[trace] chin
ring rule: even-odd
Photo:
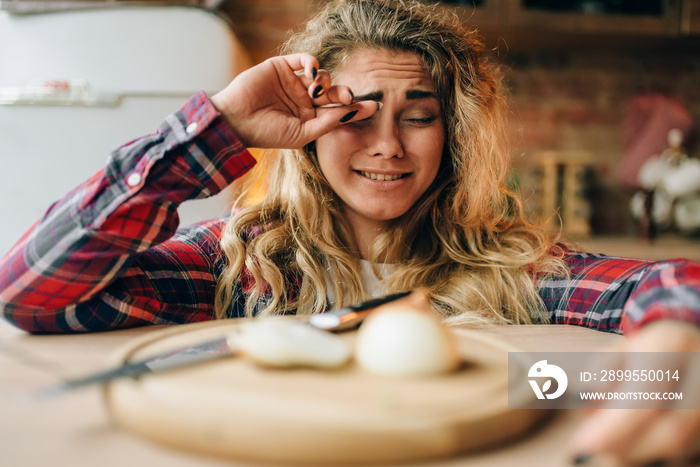
[[[360,200],[355,200],[351,205],[345,204],[348,211],[348,215],[355,216],[372,222],[388,224],[400,218],[411,211],[411,206],[390,206],[395,203],[372,200],[372,202],[367,202],[367,199],[363,205]]]
[[[382,212],[366,213],[365,216],[376,221],[385,222],[391,222],[396,220],[400,218],[405,214],[406,214],[407,210],[406,211],[392,212]]]

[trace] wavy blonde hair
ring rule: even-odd
[[[567,274],[562,252],[547,232],[527,223],[520,198],[506,186],[511,162],[505,127],[505,101],[497,67],[485,57],[483,44],[475,32],[465,29],[458,18],[446,9],[410,0],[346,0],[330,3],[309,21],[304,31],[292,37],[283,48],[282,53],[308,52],[318,58],[321,66],[332,74],[352,52],[361,49],[401,50],[419,54],[434,81],[444,118],[446,141],[442,164],[435,181],[411,210],[393,223],[392,229],[380,235],[371,250],[370,258],[378,275],[376,260],[381,254],[398,260],[388,275],[380,278],[388,292],[425,288],[434,308],[453,324],[526,323],[547,321],[535,284],[536,276]],[[261,203],[251,206],[240,206],[226,225],[220,244],[228,262],[217,288],[217,315],[224,318],[238,294],[245,294],[246,314],[315,313],[325,311],[328,289],[338,298],[335,307],[367,298],[360,275],[360,259],[350,226],[344,219],[342,202],[331,188],[319,168],[312,143],[302,150],[284,150],[271,164],[267,172],[267,194]],[[245,277],[252,277],[252,284],[239,284]]]

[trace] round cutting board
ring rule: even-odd
[[[233,459],[305,464],[372,463],[417,460],[444,457],[504,443],[527,432],[547,411],[508,408],[508,351],[518,351],[504,342],[472,330],[452,329],[457,336],[463,363],[457,371],[442,376],[406,379],[370,374],[355,365],[354,361],[335,371],[297,368],[287,369],[262,368],[241,357],[232,357],[135,379],[116,380],[104,388],[106,404],[113,418],[124,427],[147,438],[181,449]],[[116,364],[139,359],[219,337],[235,330],[241,319],[179,326],[155,332],[133,342],[119,353]],[[534,395],[523,391],[515,402],[511,394],[511,407],[524,407]],[[527,377],[528,363],[522,362],[519,369],[511,369],[509,374]],[[353,346],[356,332],[338,334]]]

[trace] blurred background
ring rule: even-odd
[[[510,96],[509,122],[513,147],[514,170],[511,183],[523,193],[529,212],[594,252],[658,259],[681,256],[700,260],[700,142],[697,138],[700,108],[700,0],[463,0],[440,2],[481,34],[490,53],[500,62]],[[138,6],[181,9],[183,4],[212,12],[227,25],[233,38],[231,74],[276,54],[280,44],[299,27],[321,0],[211,0],[132,2],[39,2],[17,0],[0,2],[0,8],[14,16],[34,10]],[[172,61],[187,68],[187,57],[172,50]],[[2,112],[8,113],[0,104],[0,157],[7,158],[2,141]],[[4,82],[0,71],[0,87],[21,84]],[[0,61],[7,43],[0,41]],[[153,131],[153,126],[144,129],[143,134]]]

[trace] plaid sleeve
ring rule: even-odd
[[[214,195],[254,165],[255,161],[204,94],[200,92],[164,121],[156,133],[133,141],[115,150],[109,158],[106,167],[52,206],[30,231],[25,234],[0,263],[0,309],[8,321],[30,332],[92,331],[152,323],[184,322],[211,317],[211,309],[199,306],[204,297],[198,291],[211,292],[216,268],[212,258],[218,245],[219,223],[203,224],[175,234],[179,221],[176,210],[182,201]]]
[[[700,264],[683,259],[656,262],[583,253],[570,253],[566,259],[572,272],[569,278],[541,278],[537,285],[552,323],[579,325],[616,333],[628,333],[651,321],[661,319],[676,319],[700,324]]]
[[[633,293],[625,307],[625,313],[622,326],[625,333],[631,332],[649,322],[661,319],[671,319],[694,323],[700,327],[700,263],[679,259],[671,261],[656,263],[650,267],[644,278]]]

